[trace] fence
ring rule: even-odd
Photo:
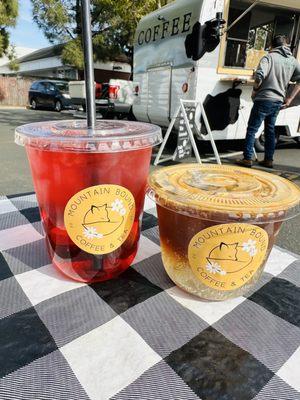
[[[0,105],[17,106],[24,106],[28,105],[28,92],[32,82],[34,80],[30,78],[16,77],[0,77]]]

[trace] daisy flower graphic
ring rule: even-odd
[[[96,228],[94,227],[89,227],[85,229],[84,229],[83,233],[85,237],[89,239],[97,238],[101,238],[104,236],[100,233],[98,233]]]
[[[224,276],[225,274],[226,276],[226,271],[222,269],[220,265],[217,263],[213,261],[206,265],[206,270],[211,273],[214,274],[218,273],[219,274]]]
[[[252,257],[256,255],[258,250],[257,251],[256,245],[256,241],[249,239],[248,241],[243,243],[242,246],[243,250],[248,253]]]
[[[124,208],[123,205],[123,201],[118,199],[116,199],[111,205],[112,210],[118,212],[119,212]]]

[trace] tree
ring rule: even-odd
[[[120,54],[125,54],[132,58],[132,47],[135,29],[140,18],[155,9],[167,3],[169,0],[91,0],[91,12],[93,43],[95,59],[103,61]],[[45,35],[51,43],[65,43],[62,55],[62,59],[65,64],[73,65],[80,69],[83,69],[83,55],[81,37],[81,0],[31,0],[33,5],[33,16],[34,20],[43,31]]]
[[[157,0],[157,7],[155,8],[160,8],[167,4],[172,2],[173,1],[175,0]]]
[[[10,70],[15,71],[15,72],[19,71],[20,66],[17,60],[18,57],[17,56],[15,45],[10,45],[6,52],[6,53],[9,60],[9,64],[8,65]]]
[[[9,44],[9,34],[6,28],[15,26],[16,20],[18,13],[18,0],[0,0],[0,58],[7,51]]]

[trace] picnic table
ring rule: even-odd
[[[206,400],[300,400],[300,258],[278,247],[274,248],[258,286],[247,296],[223,302],[203,302],[177,288],[167,276],[162,265],[155,208],[150,200],[146,201],[139,252],[131,268],[116,280],[89,285],[72,281],[61,275],[52,265],[47,254],[35,194],[31,193],[17,196],[1,196],[0,204],[0,399],[51,400],[97,400],[102,399],[129,400],[199,399]]]

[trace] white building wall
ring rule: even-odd
[[[33,72],[38,70],[42,70],[54,68],[63,67],[62,60],[58,57],[51,57],[47,58],[25,62],[21,62],[19,65],[19,73],[28,72]],[[11,74],[16,72],[10,70],[8,66],[4,66],[0,68],[0,73]]]
[[[60,58],[56,56],[50,57],[31,61],[23,62],[19,63],[19,69],[18,73],[23,74],[29,75],[31,73],[35,75],[41,75],[45,74],[46,70],[53,70],[57,69],[62,70],[66,70],[75,69],[72,67],[63,65],[63,64]],[[97,69],[111,71],[118,71],[126,73],[131,73],[131,68],[130,64],[126,63],[116,62],[105,62],[107,63],[99,62],[94,62],[94,68]],[[15,74],[15,72],[10,70],[8,66],[4,65],[5,66],[0,67],[0,74]]]
[[[37,49],[22,47],[16,46],[15,49],[16,57],[19,58],[20,58],[29,54],[36,51]],[[0,58],[0,66],[2,66],[8,63],[9,61],[9,59],[5,56],[4,56]]]
[[[126,73],[131,73],[131,68],[130,64],[126,63],[116,62],[98,62],[98,61],[94,63],[94,67],[95,69],[113,71],[118,71]]]

